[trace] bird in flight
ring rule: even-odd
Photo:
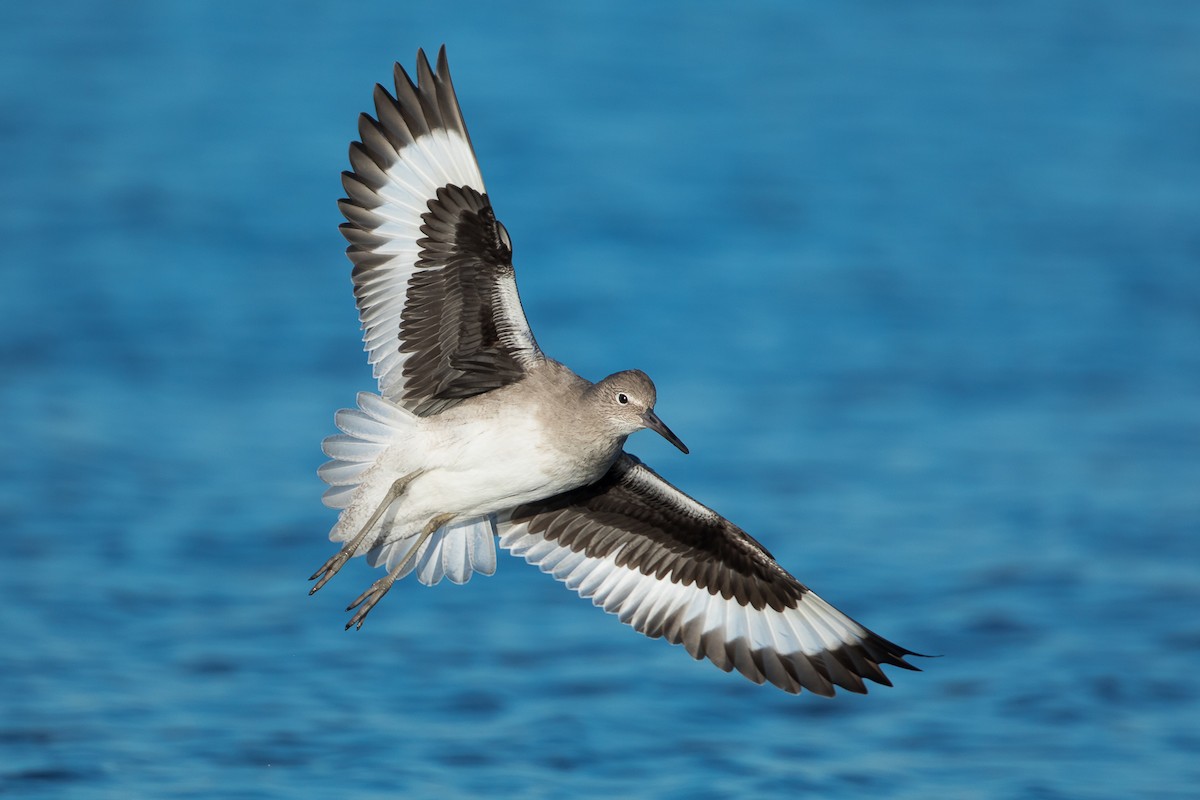
[[[465,582],[475,573],[493,574],[497,542],[645,635],[682,645],[691,656],[787,691],[833,695],[836,687],[863,694],[864,679],[891,686],[881,664],[916,670],[904,657],[917,654],[880,637],[826,602],[782,568],[765,548],[740,528],[677,489],[624,449],[627,437],[642,429],[654,430],[686,454],[684,443],[657,417],[655,384],[640,370],[622,371],[593,384],[543,353],[530,330],[518,295],[509,234],[493,211],[452,84],[444,46],[433,69],[423,52],[418,52],[415,82],[397,63],[394,95],[378,84],[374,92],[375,117],[362,113],[343,183],[347,197],[339,202],[364,342],[380,393],[359,393],[356,408],[336,412],[339,433],[324,440],[325,504],[341,511],[329,538],[344,545],[312,576],[316,593],[354,556],[387,571],[351,604],[348,628],[358,626],[397,580],[414,571],[420,583]]]

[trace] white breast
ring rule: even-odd
[[[426,474],[411,489],[421,494],[420,503],[437,505],[441,512],[455,512],[464,517],[490,513],[560,493],[595,480],[607,466],[605,456],[589,454],[586,449],[550,445],[542,421],[519,404],[497,404],[487,413],[454,414],[452,410],[428,419],[429,424],[424,437]]]

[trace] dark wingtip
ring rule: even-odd
[[[908,651],[903,655],[908,656],[912,656],[920,658],[935,659],[944,657],[943,654],[926,654],[910,651]],[[905,662],[904,666],[914,671],[923,671],[919,667]]]
[[[888,654],[891,656],[886,663],[912,671],[923,671],[921,668],[905,660],[906,657],[933,658],[939,658],[943,656],[939,655],[932,655],[924,654],[897,647],[895,652]]]
[[[393,68],[393,76],[396,89],[396,95],[398,98],[402,90],[401,86],[408,86],[414,93],[416,90],[416,85],[402,63],[396,62]]]
[[[423,49],[418,49],[417,58],[417,70],[418,86],[428,90],[432,83],[433,73],[428,59]]]

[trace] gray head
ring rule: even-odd
[[[591,387],[591,392],[605,417],[615,431],[621,436],[627,436],[639,430],[647,428],[656,431],[685,454],[689,452],[686,446],[655,414],[656,391],[653,383],[645,373],[639,370],[627,370],[610,375]]]

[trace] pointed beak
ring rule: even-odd
[[[657,416],[652,409],[646,411],[643,416],[646,427],[658,433],[685,454],[689,453],[688,449],[684,444]]]

